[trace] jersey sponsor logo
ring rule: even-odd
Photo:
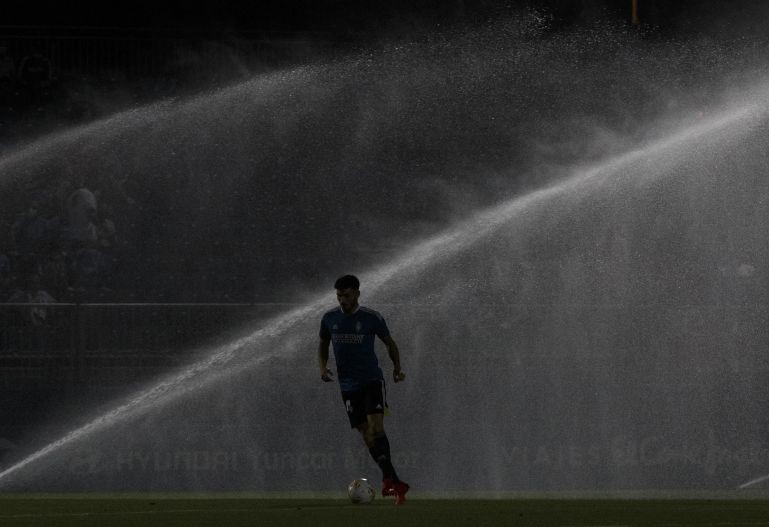
[[[341,344],[362,344],[364,339],[365,335],[353,334],[343,334],[340,333],[336,334],[332,334],[332,339],[334,343]]]

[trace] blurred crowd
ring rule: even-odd
[[[58,175],[41,184],[42,177],[13,189],[13,201],[4,200],[0,213],[0,303],[31,303],[121,301],[126,288],[115,284],[116,261],[120,260],[116,246],[116,224],[126,225],[131,221],[126,216],[136,203],[121,186],[126,181],[115,174],[101,178],[94,174],[79,174],[64,162]],[[131,81],[119,72],[119,60],[111,70],[95,69],[89,73],[61,70],[41,43],[15,56],[12,46],[0,39],[0,154],[44,133],[101,117],[145,99],[156,99],[176,90],[175,75]],[[39,309],[28,311],[28,321],[36,324],[44,322],[46,310]],[[115,211],[122,216],[116,222]]]
[[[28,203],[22,204],[6,229],[6,242],[0,248],[0,300],[15,303],[41,303],[82,301],[108,298],[112,291],[111,278],[115,256],[113,252],[116,230],[110,207],[107,203],[100,203],[100,193],[67,181],[54,189],[39,189],[33,192]],[[33,312],[32,317],[44,317],[44,311]],[[38,323],[44,320],[31,320]]]
[[[16,103],[32,103],[42,100],[47,90],[51,89],[54,79],[52,66],[50,60],[41,52],[36,50],[20,59],[17,64],[16,59],[11,55],[7,46],[0,45],[0,96],[4,105]]]
[[[42,121],[49,122],[58,118],[57,112],[72,110],[60,104],[64,96],[51,60],[39,49],[21,57],[14,57],[7,46],[0,42],[0,136],[6,144],[10,144],[34,132],[35,124]]]
[[[88,121],[143,101],[166,97],[178,89],[178,79],[173,73],[164,77],[129,79],[119,68],[119,64],[110,69],[78,72],[60,68],[46,51],[44,43],[16,57],[9,47],[0,39],[0,150],[31,138],[38,134]]]
[[[5,202],[0,210],[0,303],[168,301],[229,301],[231,291],[244,292],[242,285],[220,284],[218,262],[185,255],[186,266],[164,261],[164,239],[153,226],[154,213],[171,213],[174,189],[164,189],[160,180],[156,190],[138,188],[130,175],[118,173],[79,173],[65,161],[51,174],[38,174],[31,183],[20,178],[11,203]],[[152,101],[182,94],[182,86],[191,91],[244,73],[227,63],[254,51],[247,46],[240,55],[231,46],[202,44],[203,50],[167,44],[150,57],[156,70],[127,72],[144,59],[143,48],[126,47],[127,56],[117,53],[103,65],[82,66],[97,61],[98,44],[80,54],[76,47],[60,53],[50,52],[58,45],[56,39],[38,38],[39,44],[0,39],[0,155],[51,131],[61,130]],[[218,66],[203,68],[213,49]],[[44,309],[29,317],[32,322],[44,317]],[[279,55],[265,52],[263,60],[268,61]],[[57,64],[57,55],[70,66]],[[105,46],[116,44],[111,40],[104,40]],[[202,274],[206,279],[189,280]],[[142,39],[130,43],[145,45]],[[120,239],[115,235],[122,225]]]

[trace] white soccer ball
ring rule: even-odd
[[[348,495],[352,503],[357,504],[367,504],[372,502],[376,494],[374,487],[364,478],[353,480],[348,487]]]

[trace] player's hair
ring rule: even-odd
[[[335,281],[334,288],[338,290],[351,289],[358,290],[360,286],[360,281],[356,276],[352,275],[344,275]]]

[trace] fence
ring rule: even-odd
[[[186,361],[201,345],[218,337],[229,328],[233,328],[264,316],[276,308],[276,304],[111,304],[106,303],[80,304],[67,303],[47,304],[8,303],[0,305],[0,388],[15,390],[31,382],[36,384],[52,382],[75,386],[81,383],[125,386],[133,380],[139,381],[148,370],[161,371]]]
[[[151,372],[159,372],[190,361],[197,350],[219,343],[233,331],[295,305],[272,303],[55,303],[47,304],[0,303],[0,389],[22,389],[27,381],[76,386],[80,384],[127,387],[134,380],[139,381]],[[690,345],[710,346],[715,335],[722,341],[718,348],[739,351],[747,359],[763,352],[769,333],[763,322],[769,314],[769,308],[762,305],[728,305],[634,306],[634,313],[642,318],[670,325],[670,335]],[[559,305],[559,309],[581,313],[605,314],[608,321],[625,312],[622,306]],[[480,315],[476,327],[493,332],[498,329],[499,319]],[[542,317],[551,316],[549,304],[540,306],[526,304],[526,313],[542,312]],[[427,323],[429,312],[421,313],[419,305],[408,305],[411,314]],[[496,310],[500,306],[490,305],[485,309]],[[425,304],[425,309],[437,307]]]

